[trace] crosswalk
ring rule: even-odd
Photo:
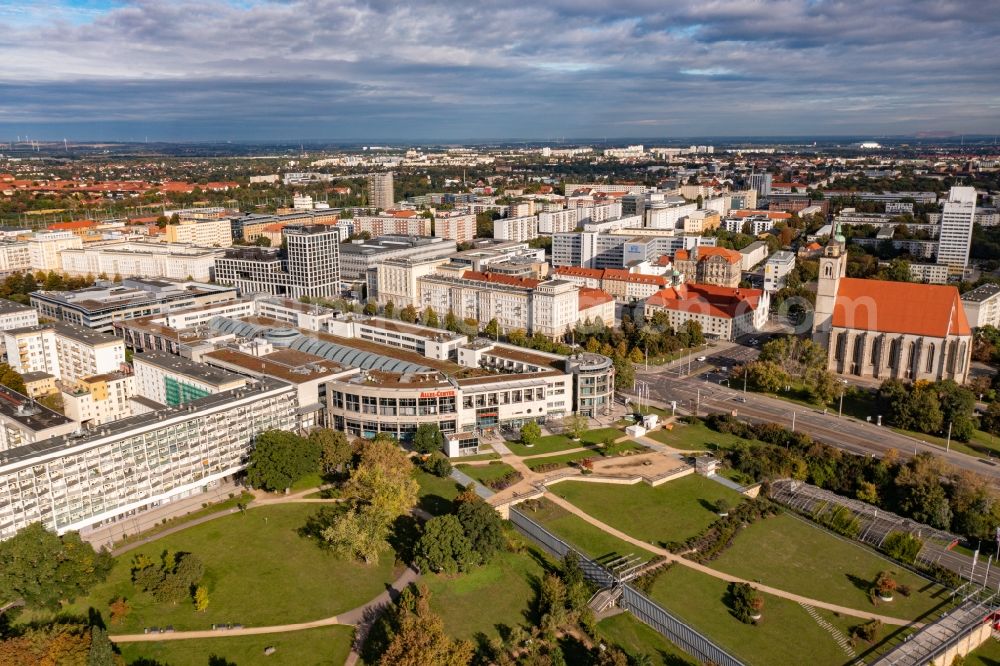
[[[852,659],[856,659],[857,654],[848,638],[836,627],[830,623],[820,615],[814,607],[800,602],[800,605],[821,628],[830,633],[836,643],[847,656]],[[855,661],[856,666],[863,666],[863,662]]]

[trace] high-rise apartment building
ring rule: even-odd
[[[368,184],[369,206],[382,210],[388,210],[394,208],[393,172],[377,173],[368,175]]]
[[[771,174],[765,172],[763,173],[753,173],[748,176],[748,187],[757,192],[758,196],[767,197],[770,193],[772,185],[772,178]]]
[[[961,274],[967,268],[974,220],[977,195],[974,187],[952,187],[943,207],[937,257],[938,263],[947,264],[950,274]]]

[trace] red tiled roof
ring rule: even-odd
[[[710,257],[717,256],[724,258],[729,264],[737,264],[741,262],[743,256],[737,251],[721,247],[707,246],[698,246],[695,251],[697,256],[697,261],[704,261]],[[675,251],[675,261],[685,261],[690,259],[690,252],[684,249]]]
[[[541,281],[536,279],[526,278],[521,278],[504,274],[496,274],[487,272],[473,271],[465,271],[462,276],[464,279],[499,284],[503,284],[526,288],[535,288]]]
[[[648,298],[646,304],[667,309],[700,314],[730,319],[756,309],[763,294],[762,290],[721,287],[711,285],[689,284],[678,287],[672,287],[661,290]]]
[[[584,310],[599,305],[614,301],[613,297],[605,291],[598,289],[582,287],[579,291],[579,309]]]
[[[625,269],[605,269],[603,279],[606,280],[616,280],[639,284],[654,284],[664,286],[668,283],[663,276],[632,273]]]
[[[560,266],[555,268],[555,273],[559,275],[563,275],[588,278],[600,280],[604,276],[604,271],[601,269],[594,269],[582,267],[570,266]]]
[[[52,230],[74,230],[91,228],[97,226],[97,222],[93,220],[77,220],[73,221],[54,223],[47,226],[47,229]]]
[[[942,337],[949,335],[971,335],[971,330],[967,321],[957,288],[949,285],[935,285],[850,278],[841,278],[833,314],[833,326],[873,331]]]

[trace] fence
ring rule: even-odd
[[[674,616],[633,587],[624,584],[621,607],[661,634],[684,651],[702,661],[724,666],[745,666],[741,662],[693,628]],[[567,543],[554,535],[521,511],[512,507],[510,511],[510,520],[521,532],[538,543],[551,554],[561,558],[571,551],[576,553],[585,576],[590,581],[605,588],[618,582],[615,576],[601,565],[585,556]]]

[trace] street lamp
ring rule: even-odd
[[[842,418],[843,404],[843,400],[846,386],[848,382],[843,379],[837,379],[841,384],[839,407],[838,418]]]

